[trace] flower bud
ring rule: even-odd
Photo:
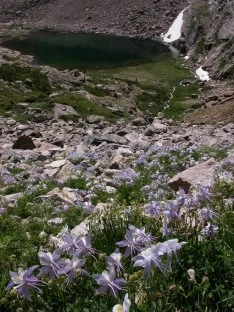
[[[189,269],[188,268],[187,273],[189,277],[190,282],[191,281],[194,281],[195,279],[195,270],[193,269]]]

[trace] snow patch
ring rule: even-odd
[[[201,68],[203,67],[201,66],[196,70],[196,74],[200,79],[202,81],[208,81],[210,80],[209,73]]]
[[[173,23],[166,34],[164,35],[162,34],[163,41],[169,43],[174,42],[172,41],[178,40],[181,36],[181,30],[183,23],[183,17],[184,11],[187,9],[184,9],[177,17],[174,21]]]

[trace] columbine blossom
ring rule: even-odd
[[[73,255],[78,257],[82,255],[83,256],[87,256],[89,254],[93,254],[97,251],[91,246],[91,234],[86,235],[88,236],[82,236],[77,239],[76,243],[77,249]]]
[[[152,217],[156,217],[160,214],[161,210],[161,207],[160,202],[153,201],[149,203],[146,208],[145,211],[146,214],[152,216]]]
[[[183,188],[181,187],[179,187],[179,191],[176,192],[176,199],[179,205],[182,205],[180,206],[184,205],[185,201],[188,196],[185,192]]]
[[[109,256],[106,257],[107,264],[109,269],[112,267],[114,267],[117,271],[117,273],[120,273],[123,269],[123,265],[121,263],[122,254],[120,253],[118,249],[116,249],[114,253],[113,253]]]
[[[95,250],[91,245],[91,234],[87,235],[89,236],[78,235],[66,234],[63,239],[65,243],[61,248],[63,250],[68,251],[66,252],[70,255],[73,255],[78,257],[81,255],[85,256],[89,253],[93,254],[94,252],[95,254]]]
[[[115,279],[115,272],[114,268],[110,268],[109,273],[108,271],[104,271],[100,274],[94,274],[93,277],[96,281],[99,286],[100,284],[100,286],[97,291],[97,294],[101,294],[108,293],[108,292],[112,295],[116,297],[118,294],[118,292],[124,289],[123,286],[124,284],[125,286],[126,282],[123,278],[119,278]]]
[[[145,228],[143,227],[139,229],[138,229],[134,226],[130,225],[128,230],[126,232],[125,236],[125,240],[121,241],[117,243],[117,246],[122,247],[127,247],[125,251],[125,257],[129,257],[131,254],[131,256],[135,253],[141,251],[142,247],[146,247],[150,244],[152,240],[152,236],[149,234],[145,233]]]
[[[162,271],[163,269],[163,265],[160,258],[166,251],[166,247],[161,243],[156,244],[158,245],[154,245],[141,252],[139,255],[135,256],[132,260],[136,262],[134,264],[133,266],[135,267],[140,266],[144,268],[144,270],[145,274],[149,276],[151,272],[153,267],[156,266]]]
[[[114,178],[114,182],[118,185],[123,184],[121,183],[131,184],[136,180],[139,178],[139,173],[135,172],[134,169],[130,168],[128,168],[121,170]]]
[[[168,228],[168,223],[167,222],[163,222],[163,224],[161,230],[160,230],[163,236],[164,236],[168,239],[170,234],[172,233],[172,230]]]
[[[67,275],[67,283],[70,283],[74,279],[76,275],[86,275],[89,273],[85,270],[81,268],[85,265],[86,259],[79,259],[75,257],[67,264],[67,266],[58,271],[59,276],[60,275],[65,274]]]
[[[163,243],[163,247],[167,249],[166,250],[164,249],[165,252],[168,256],[168,266],[171,271],[171,263],[172,255],[174,254],[178,262],[178,258],[176,252],[181,249],[183,245],[187,244],[187,242],[183,242],[179,243],[178,240],[179,239],[170,239],[172,240],[167,240],[167,241]]]
[[[207,237],[212,237],[216,235],[218,233],[219,227],[211,224],[212,223],[208,223],[208,224],[201,232],[201,234]]]
[[[214,210],[210,207],[209,206],[205,207],[201,209],[200,209],[198,213],[201,218],[203,222],[207,222],[208,221],[219,217],[219,215],[213,211]]]
[[[40,264],[43,266],[40,271],[39,276],[42,276],[48,274],[52,280],[53,279],[56,277],[58,277],[58,271],[60,271],[66,266],[67,262],[63,260],[61,260],[61,254],[62,250],[61,249],[57,249],[51,254],[50,252],[44,253],[46,252],[40,252],[38,253],[40,261]]]
[[[30,289],[35,289],[40,292],[42,291],[37,287],[42,286],[43,286],[44,283],[37,278],[38,277],[32,275],[33,271],[39,266],[35,265],[24,271],[22,268],[18,268],[18,272],[14,272],[10,271],[9,273],[12,281],[7,285],[6,289],[9,290],[13,288],[18,290],[17,291],[19,297],[24,297],[28,300],[31,301]]]
[[[206,201],[210,201],[210,199],[212,195],[212,193],[210,191],[211,185],[209,184],[201,186],[200,187],[197,192],[193,198],[193,201],[195,205],[199,205],[201,202]]]
[[[126,294],[124,298],[124,300],[123,305],[118,304],[114,306],[112,312],[129,312],[130,310],[131,305],[131,301],[128,297],[128,294]]]
[[[66,251],[67,251],[68,255],[72,256],[73,255],[74,255],[78,247],[77,245],[77,241],[79,238],[79,236],[73,235],[68,233],[64,233],[66,234],[63,236],[64,243],[61,247],[61,250]]]
[[[179,205],[177,201],[175,200],[173,200],[171,201],[165,205],[165,206],[162,213],[163,213],[164,216],[168,218],[169,222],[170,221],[174,219],[179,217]]]

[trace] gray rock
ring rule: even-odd
[[[16,201],[21,197],[23,196],[23,193],[21,192],[19,193],[12,194],[6,195],[1,197],[1,202],[4,208],[5,207],[11,207],[11,208],[15,206]]]
[[[184,171],[179,173],[172,178],[169,182],[168,184],[173,190],[178,191],[181,186],[184,189],[186,193],[188,192],[191,186],[195,186],[200,183],[204,185],[205,184],[210,182],[213,181],[214,177],[215,170],[217,163],[213,158],[211,158],[205,162],[198,165],[192,167]]]
[[[31,150],[35,148],[36,148],[36,147],[32,139],[28,136],[23,135],[19,137],[15,142],[12,147],[14,149]]]
[[[87,118],[87,122],[93,124],[98,124],[103,121],[104,121],[105,118],[102,116],[94,115],[92,115]]]
[[[61,169],[56,176],[56,179],[61,182],[62,182],[66,181],[75,169],[75,167],[70,161],[66,161],[68,162],[63,166],[62,167]]]
[[[68,116],[70,115],[74,116],[78,116],[77,112],[75,111],[73,107],[70,106],[57,103],[56,103],[53,110],[54,116],[56,118],[60,118],[64,116]]]

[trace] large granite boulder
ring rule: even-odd
[[[217,163],[213,158],[211,158],[205,162],[202,163],[194,166],[186,170],[181,172],[176,175],[170,180],[168,184],[173,190],[178,191],[180,187],[184,189],[187,194],[191,186],[194,186],[198,184],[203,184],[203,185],[208,183],[214,179],[214,175]]]

